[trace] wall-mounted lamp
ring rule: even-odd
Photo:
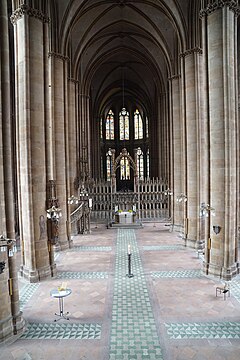
[[[164,190],[163,194],[166,196],[172,196],[173,194],[173,193],[169,188],[165,190]]]
[[[213,230],[216,235],[220,233],[221,229],[222,228],[218,225],[214,225],[213,228]]]
[[[3,235],[1,235],[0,238],[0,251],[2,252],[6,252],[7,250],[8,257],[13,257],[14,253],[16,253],[17,252],[16,241],[15,239],[9,239],[7,238]],[[1,261],[0,264],[0,274],[2,274],[5,268],[5,261]]]
[[[59,222],[59,221],[62,216],[62,210],[60,208],[56,207],[53,205],[51,208],[47,209],[47,218],[52,221],[55,222]]]
[[[70,195],[72,196],[68,198],[68,204],[76,204],[76,205],[80,202],[84,201],[88,201],[88,205],[90,209],[92,208],[93,204],[93,202],[91,198],[89,198],[89,195],[87,191],[84,186],[83,184],[80,189],[79,196],[80,197],[77,197],[73,195]]]
[[[16,241],[15,239],[9,239],[7,238],[3,235],[1,235],[0,238],[0,251],[3,252],[8,251],[8,256],[11,257],[17,252]]]
[[[187,200],[187,196],[182,193],[178,196],[177,195],[176,201],[179,203],[183,202],[187,202],[188,198]]]
[[[215,216],[215,209],[208,204],[202,203],[201,202],[200,209],[200,217],[208,217],[211,212],[212,217],[213,216]]]

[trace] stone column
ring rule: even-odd
[[[0,52],[0,134],[2,146],[0,146],[0,235],[6,234],[7,238],[15,239],[15,224],[13,182],[13,152],[12,141],[13,137],[12,120],[12,116],[11,112],[13,105],[11,102],[10,58],[9,49],[10,49],[9,38],[8,15],[7,2],[0,2],[0,44],[1,42]],[[9,259],[7,250],[6,252],[0,252],[0,261],[5,261],[5,266],[4,273],[0,275],[0,287],[0,343],[14,336],[21,334],[24,328],[25,322],[22,317],[19,306],[19,296],[18,281],[16,259],[16,254]]]
[[[75,194],[73,195],[78,195],[75,188],[75,180],[77,176],[77,139],[76,141],[77,135],[77,125],[76,108],[77,104],[78,86],[78,81],[73,79],[69,79],[68,84],[69,89],[68,94],[68,120],[69,118],[68,125],[68,141],[69,145],[68,149],[69,153],[69,173],[70,191],[70,195]]]
[[[182,190],[182,158],[183,154],[182,149],[182,124],[180,118],[180,75],[176,75],[169,78],[170,84],[170,103],[172,119],[172,154],[171,161],[172,165],[171,172],[172,175],[171,180],[171,189],[173,193],[172,198],[176,200],[172,202],[172,222],[173,228],[178,232],[183,224],[183,218],[180,212],[180,208],[178,203],[177,203],[175,194],[179,195]]]
[[[199,157],[200,153],[199,140],[199,125],[201,122],[201,114],[199,110],[201,106],[201,74],[202,50],[198,48],[194,48],[186,51],[181,55],[183,63],[185,90],[185,113],[186,125],[185,129],[186,151],[184,156],[186,156],[186,192],[187,200],[186,207],[185,230],[184,228],[186,244],[190,246],[195,247],[197,241],[199,236],[199,210],[200,206],[199,201]]]
[[[53,175],[56,180],[56,195],[59,201],[59,206],[62,210],[62,216],[59,222],[58,244],[56,246],[56,250],[63,250],[69,248],[67,218],[67,182],[66,178],[67,170],[67,148],[66,146],[67,142],[66,135],[67,137],[66,125],[66,104],[67,100],[65,86],[67,79],[66,63],[69,59],[59,53],[50,52],[49,54],[51,71],[50,76],[51,98],[51,108],[50,115],[53,126],[52,138],[54,161]]]
[[[80,178],[84,182],[85,182],[87,178],[90,174],[89,175],[90,165],[90,157],[89,144],[90,146],[89,137],[90,137],[89,130],[89,117],[88,119],[89,111],[89,96],[84,94],[80,94],[81,98],[80,99],[81,106],[80,113],[80,150],[79,148],[81,166],[80,169]]]
[[[201,10],[201,15],[206,17],[205,25],[207,30],[207,37],[208,43],[206,56],[208,67],[209,105],[210,160],[210,202],[212,207],[215,208],[216,216],[210,218],[210,240],[208,241],[209,255],[205,265],[209,273],[223,278],[229,280],[239,271],[238,264],[236,260],[237,216],[237,196],[236,191],[238,178],[237,167],[239,152],[238,154],[237,133],[237,88],[236,84],[237,74],[236,64],[237,48],[237,15],[239,11],[238,5],[238,1],[224,1],[209,4],[206,8]],[[220,226],[220,233],[215,234],[213,226]]]
[[[45,99],[44,82],[45,56],[47,56],[44,50],[43,42],[44,34],[44,25],[49,19],[40,11],[32,8],[27,5],[22,5],[19,9],[15,10],[11,18],[15,28],[15,43],[19,45],[15,47],[16,69],[17,123],[17,155],[18,179],[20,218],[20,236],[23,242],[23,264],[21,270],[22,275],[31,282],[35,282],[51,275],[47,244],[46,219],[46,179],[45,175],[46,171],[45,144]]]

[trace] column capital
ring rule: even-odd
[[[69,57],[63,55],[59,53],[54,52],[50,52],[49,51],[48,56],[50,59],[51,57],[59,59],[63,61],[70,61]]]
[[[184,58],[189,55],[196,54],[194,53],[200,54],[204,53],[203,52],[201,48],[199,47],[194,47],[196,48],[189,49],[185,51],[184,52],[179,54],[180,58]]]
[[[175,74],[177,75],[173,75],[168,78],[169,82],[170,81],[176,80],[181,78],[181,75],[179,74]]]
[[[204,18],[203,17],[208,15],[219,9],[223,8],[225,6],[230,7],[228,8],[234,12],[236,16],[238,16],[240,12],[240,8],[238,5],[238,0],[218,0],[212,1],[208,0],[204,2],[205,7],[203,7],[200,11],[200,18]]]
[[[36,9],[33,8],[28,5],[24,4],[21,4],[19,8],[14,11],[11,16],[10,19],[13,25],[20,19],[25,15],[31,16],[36,18],[45,23],[49,23],[50,22],[50,18],[46,15],[41,12],[40,10]]]
[[[80,81],[76,79],[72,78],[68,78],[68,81],[73,83],[77,85],[81,82]]]

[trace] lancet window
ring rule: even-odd
[[[136,109],[134,113],[134,127],[135,137],[134,135],[135,140],[142,139],[143,139],[143,121],[138,109]]]
[[[119,114],[119,122],[120,136],[120,140],[129,140],[129,112],[125,109],[127,108],[122,108],[121,112]]]
[[[114,140],[114,114],[112,110],[110,109],[107,115],[106,122],[106,140]]]

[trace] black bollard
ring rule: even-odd
[[[132,256],[131,252],[130,245],[128,245],[128,274],[125,276],[128,276],[130,278],[134,276],[132,273],[131,268],[131,254]]]

